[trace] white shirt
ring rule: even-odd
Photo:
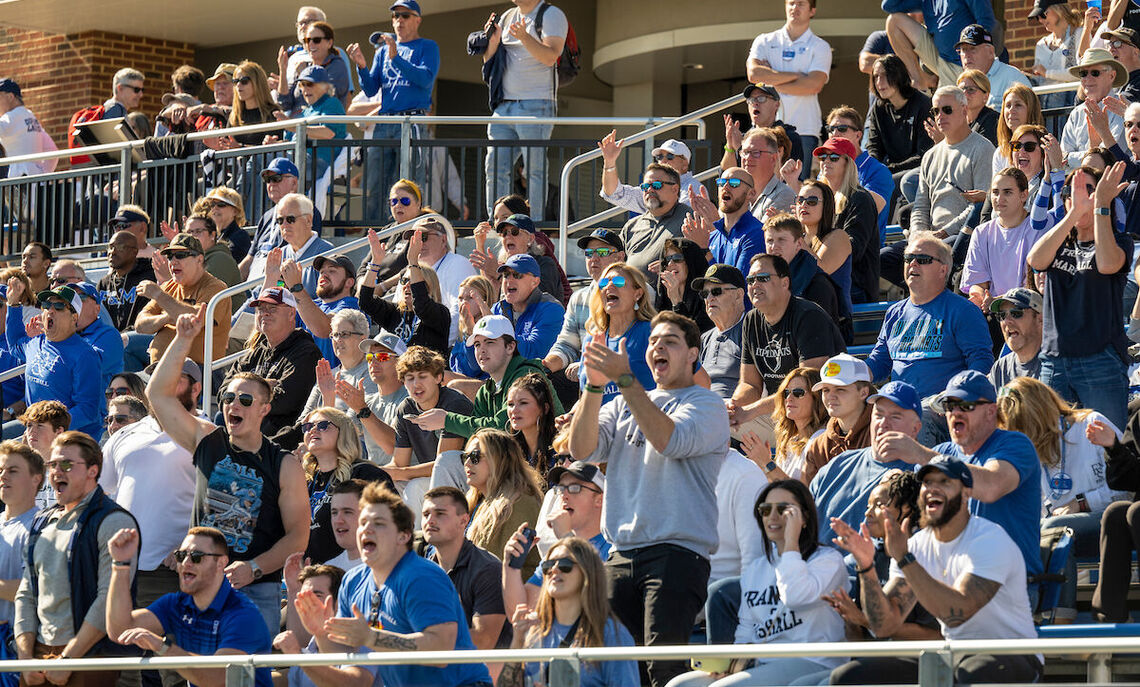
[[[720,536],[719,545],[716,552],[710,558],[711,568],[709,583],[726,577],[739,576],[745,566],[757,558],[763,556],[764,547],[762,534],[754,516],[755,503],[759,494],[769,482],[759,467],[736,450],[729,449],[720,470],[715,490],[718,510],[717,530]]]
[[[1077,62],[1076,47],[1077,32],[1069,26],[1063,39],[1054,45],[1055,39],[1051,33],[1045,35],[1035,44],[1035,62],[1044,68],[1046,83],[1071,82],[1079,80],[1067,70]]]
[[[167,555],[178,547],[186,535],[190,522],[195,493],[196,473],[190,452],[176,444],[172,438],[160,428],[156,420],[149,416],[139,422],[123,427],[111,436],[104,447],[104,462],[99,484],[109,496],[134,515],[139,524],[142,546],[139,556],[139,571],[156,570]]]
[[[1041,479],[1043,504],[1042,517],[1050,517],[1052,509],[1069,503],[1079,494],[1084,494],[1092,513],[1102,513],[1110,503],[1119,500],[1131,500],[1131,495],[1127,492],[1111,490],[1106,483],[1105,449],[1088,441],[1085,432],[1090,423],[1098,420],[1112,429],[1119,440],[1124,436],[1104,415],[1094,411],[1080,421],[1074,422],[1065,433],[1061,445],[1060,463],[1052,467],[1042,464]]]
[[[35,114],[22,105],[0,115],[0,142],[7,157],[15,157],[56,150],[57,146],[48,134],[43,129]],[[18,163],[9,166],[9,177],[14,177],[39,174],[54,170],[56,164],[52,161]]]
[[[1029,604],[1024,560],[1016,544],[1001,527],[990,521],[976,516],[970,516],[967,526],[958,537],[949,542],[938,542],[929,528],[919,531],[909,539],[908,548],[930,577],[952,586],[965,574],[971,574],[1001,584],[996,594],[969,619],[957,627],[948,627],[939,619],[943,636],[948,639],[1012,639],[1037,637]],[[890,578],[906,577],[893,559],[890,565]]]
[[[759,35],[753,42],[749,52],[749,58],[766,61],[773,70],[784,72],[793,72],[805,75],[815,71],[829,74],[832,61],[832,49],[828,43],[814,34],[810,28],[794,41],[789,37],[786,25],[776,31]],[[796,95],[786,94],[777,86],[781,96],[782,120],[794,126],[804,135],[818,135],[822,125],[821,111],[817,95]]]
[[[1080,160],[1090,147],[1087,120],[1087,108],[1086,103],[1082,102],[1071,110],[1063,129],[1061,144],[1068,169],[1074,169],[1081,164]],[[1127,150],[1127,141],[1124,135],[1124,124],[1122,116],[1106,110],[1111,132],[1123,150]],[[1109,95],[1119,96],[1117,89],[1113,89]],[[1107,141],[1103,144],[1107,147],[1112,146],[1113,141]]]
[[[339,555],[325,562],[325,564],[339,568],[346,572],[362,564],[362,558],[358,557],[354,559],[349,559],[349,554],[347,550],[343,550]]]
[[[447,306],[451,314],[449,337],[449,345],[453,344],[458,339],[459,307],[459,298],[458,289],[460,284],[469,277],[477,274],[469,260],[465,257],[449,251],[433,267],[439,281],[442,303]]]

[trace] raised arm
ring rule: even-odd
[[[176,322],[176,334],[159,361],[148,383],[146,393],[156,420],[178,445],[192,453],[203,438],[216,429],[216,425],[194,415],[181,404],[176,395],[177,384],[193,341],[202,331],[206,304],[200,304],[195,315],[181,315]]]

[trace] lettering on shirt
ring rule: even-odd
[[[753,637],[757,640],[766,640],[802,625],[803,621],[794,611],[783,606],[780,594],[777,586],[773,584],[764,590],[751,590],[744,594],[744,601],[750,608],[767,607],[769,616],[763,623],[755,622],[751,623],[753,630]]]
[[[1057,255],[1050,267],[1075,276],[1078,272],[1087,271],[1094,269],[1093,263],[1095,255],[1095,247],[1090,244],[1091,248],[1086,249],[1077,244],[1067,240],[1058,251]]]
[[[244,553],[250,546],[262,503],[263,480],[253,468],[236,464],[229,455],[215,465],[207,484],[205,511],[201,525],[215,527],[225,535],[229,547],[236,553]]]
[[[913,360],[939,358],[943,356],[942,348],[945,335],[944,332],[945,324],[944,320],[934,317],[927,313],[923,313],[911,320],[900,319],[894,322],[888,340],[891,345],[891,357],[895,360]]]
[[[42,132],[42,128],[38,120],[33,115],[24,119],[24,125],[28,133]]]

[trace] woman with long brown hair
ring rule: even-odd
[[[539,475],[527,462],[521,447],[511,434],[498,429],[481,429],[472,436],[461,456],[469,488],[467,494],[468,505],[472,516],[467,531],[467,538],[480,547],[499,555],[520,525],[526,522],[533,523],[537,521],[542,499]],[[537,565],[539,557],[537,549],[531,549],[523,567],[523,575],[528,578]]]
[[[772,414],[776,439],[775,456],[771,452],[771,447],[765,442],[760,442],[755,434],[749,433],[742,437],[742,447],[746,456],[762,469],[770,481],[790,479],[804,480],[805,454],[808,443],[824,431],[828,418],[820,393],[811,390],[820,380],[819,371],[813,368],[797,367],[787,374],[776,391],[776,408]],[[774,460],[774,469],[769,468]]]
[[[1032,89],[1023,84],[1015,83],[1003,93],[1001,115],[997,124],[997,146],[993,155],[992,168],[994,174],[1011,165],[1013,160],[1011,144],[1015,139],[1014,134],[1021,126],[1030,125],[1043,128],[1045,124],[1040,101]]]
[[[228,122],[230,127],[238,127],[274,121],[280,108],[273,99],[265,71],[258,63],[247,60],[238,65],[233,74],[233,100]],[[237,135],[230,138],[240,146],[260,145],[267,135],[282,137],[283,130],[277,131]]]

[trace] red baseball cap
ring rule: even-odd
[[[857,157],[856,149],[853,143],[845,138],[835,137],[831,137],[813,151],[813,157],[818,156],[822,153],[831,152],[842,154],[847,156],[853,160]]]

